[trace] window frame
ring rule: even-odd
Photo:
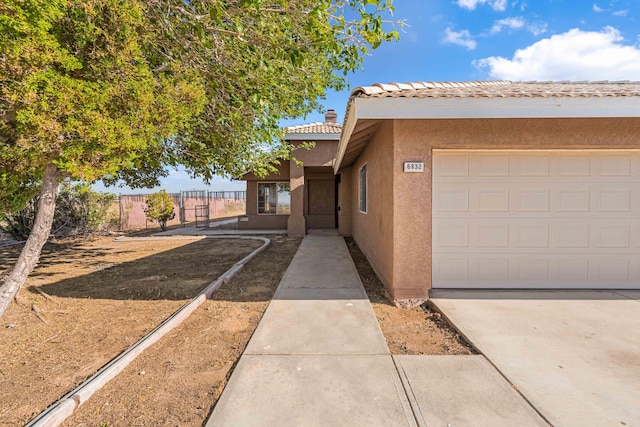
[[[257,215],[276,216],[274,215],[282,216],[286,216],[290,215],[291,203],[289,203],[289,213],[277,213],[278,207],[278,200],[277,196],[278,192],[278,185],[284,184],[289,186],[289,195],[291,194],[290,185],[290,181],[258,181],[256,188],[256,209]],[[260,214],[260,194],[259,187],[261,184],[265,185],[272,184],[276,184],[276,201],[275,212],[271,213],[264,212]]]
[[[368,210],[368,176],[367,163],[365,163],[358,169],[358,208],[359,212],[363,214],[367,214]],[[364,201],[363,199],[363,183],[364,182]],[[363,179],[363,170],[364,172],[364,181]],[[363,208],[363,200],[364,202],[364,211]]]

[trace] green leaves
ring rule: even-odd
[[[269,171],[269,162],[291,150],[282,140],[279,120],[303,116],[319,108],[328,88],[340,90],[347,86],[343,76],[361,66],[363,55],[383,42],[397,38],[397,33],[386,19],[393,6],[385,0],[95,0],[4,0],[0,15],[0,176],[5,189],[0,191],[0,203],[3,207],[27,199],[13,194],[33,192],[47,163],[53,162],[64,175],[75,180],[116,182],[121,179],[131,186],[154,185],[169,166],[183,165],[192,173],[208,179],[217,174],[237,176],[248,169]]]
[[[145,211],[146,216],[149,221],[156,221],[161,225],[162,230],[166,230],[166,223],[175,217],[175,213],[173,201],[171,197],[164,189],[147,197]]]

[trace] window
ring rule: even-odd
[[[289,183],[260,183],[258,185],[258,214],[290,214],[290,187]]]
[[[367,213],[367,166],[365,163],[361,168],[359,172],[359,211],[363,213]]]

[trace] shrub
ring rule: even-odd
[[[81,184],[71,185],[67,183],[62,185],[61,189],[57,197],[56,212],[52,229],[52,233],[56,236],[87,235],[102,229],[106,219],[110,207],[116,199],[116,195],[109,193],[103,193],[94,191],[87,185]]]
[[[173,201],[170,195],[164,190],[158,192],[148,196],[146,202],[147,207],[144,210],[148,220],[153,221],[157,221],[163,231],[166,230],[166,223],[175,217],[175,213]]]
[[[12,238],[19,241],[26,240],[31,232],[37,211],[38,196],[29,201],[28,201],[24,209],[14,213],[3,213],[3,220],[0,226],[0,231],[7,234]]]
[[[116,195],[109,193],[94,192],[87,184],[73,184],[66,182],[61,185],[56,202],[56,207],[51,235],[57,237],[65,237],[79,235],[87,235],[103,229],[107,222],[109,208],[116,199]],[[34,197],[23,210],[13,213],[3,213],[4,224],[0,225],[0,230],[10,235],[15,240],[26,240],[31,232],[37,212],[38,197]]]

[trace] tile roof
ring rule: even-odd
[[[378,83],[371,86],[358,87],[352,91],[351,98],[359,97],[364,98],[404,97],[409,98],[559,98],[568,97],[572,98],[623,97],[633,97],[640,96],[640,82],[620,81],[599,81],[593,82],[585,81],[573,82],[569,81],[553,82],[541,82],[533,81],[527,82],[493,81],[449,82],[422,82],[382,84]]]
[[[286,134],[340,134],[342,130],[342,124],[321,122],[292,126],[286,128]]]

